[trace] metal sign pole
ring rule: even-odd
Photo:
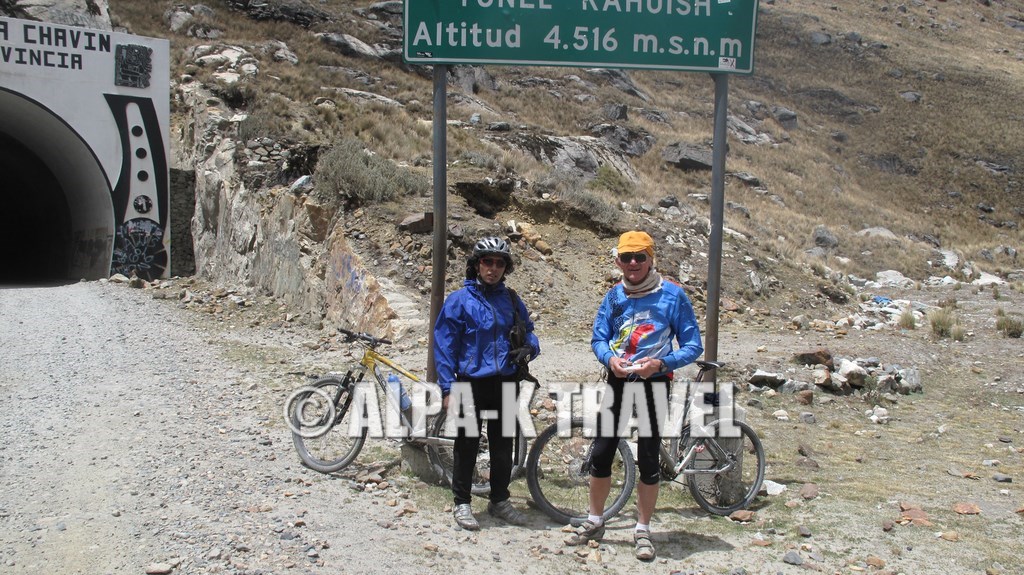
[[[704,358],[708,361],[717,361],[722,247],[724,220],[724,188],[725,162],[727,147],[727,120],[728,74],[711,74],[715,85],[714,123],[712,167],[711,220],[707,286],[707,295]],[[711,377],[715,378],[715,370],[711,370]]]
[[[446,92],[447,65],[435,65],[433,71],[434,84],[433,91],[433,232],[432,255],[432,278],[428,333],[427,382],[437,382],[434,353],[434,326],[444,301],[447,252],[447,164],[446,136],[447,130]]]

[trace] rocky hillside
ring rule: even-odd
[[[1024,1],[820,2],[806,0],[761,0],[753,75],[730,77],[723,311],[755,322],[804,314],[830,322],[860,301],[876,282],[1020,282],[1021,219],[1024,205],[1019,173],[1024,142],[1013,135],[1024,90]],[[112,26],[172,41],[173,152],[178,193],[196,194],[192,229],[198,275],[280,297],[291,318],[399,332],[422,332],[431,276],[430,200],[432,89],[430,69],[401,62],[402,3],[340,0],[215,1],[201,5],[110,0]],[[546,328],[574,334],[588,325],[597,299],[613,278],[608,252],[618,231],[640,227],[659,240],[659,268],[683,280],[699,306],[706,288],[713,86],[706,74],[598,69],[455,66],[448,76],[449,289],[460,281],[466,247],[480,234],[504,234],[517,242],[521,261],[513,280]],[[370,161],[340,167],[329,151],[355,141]],[[90,0],[86,13],[106,12]]]

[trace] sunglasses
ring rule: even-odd
[[[478,261],[482,264],[489,267],[497,267],[502,268],[506,267],[506,261],[502,258],[489,258],[482,258]]]
[[[648,258],[647,253],[635,253],[629,252],[627,253],[620,253],[618,256],[619,261],[624,264],[627,264],[634,260],[637,263],[642,264],[646,262]]]

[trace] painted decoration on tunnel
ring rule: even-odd
[[[110,274],[119,273],[129,277],[133,275],[148,280],[163,277],[170,261],[165,245],[164,232],[167,228],[168,196],[167,160],[164,156],[164,146],[158,120],[150,99],[107,94],[106,99],[116,123],[121,139],[122,160],[120,174],[111,194],[114,206],[116,226]]]

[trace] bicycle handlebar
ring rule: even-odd
[[[365,333],[356,332],[339,327],[338,331],[346,336],[347,340],[350,341],[360,340],[366,342],[372,348],[373,348],[380,344],[388,345],[393,343],[392,341],[382,338],[378,338]]]

